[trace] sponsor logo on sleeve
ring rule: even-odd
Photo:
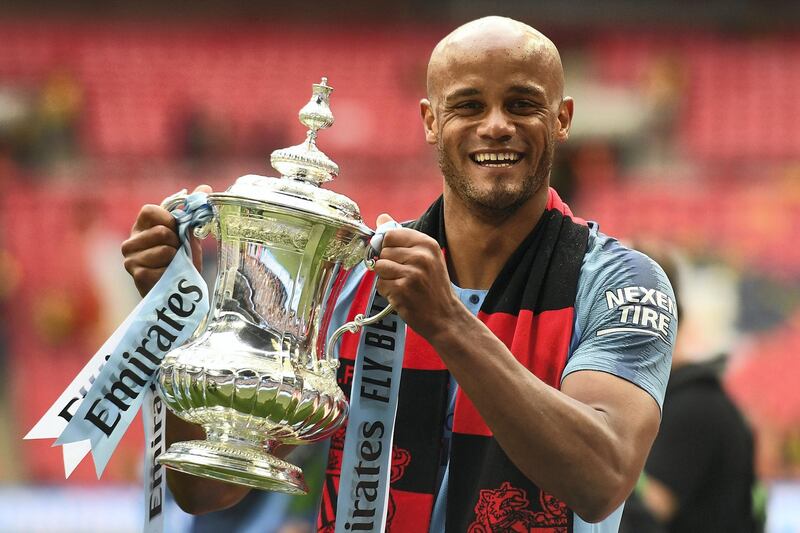
[[[622,288],[607,290],[605,294],[608,309],[617,312],[617,324],[597,331],[597,336],[602,336],[623,333],[641,334],[655,336],[667,342],[671,322],[675,319],[677,313],[675,303],[670,296],[659,290],[638,286],[630,286]]]

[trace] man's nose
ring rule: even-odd
[[[480,137],[495,140],[505,141],[511,138],[515,131],[515,127],[513,123],[509,118],[503,109],[493,109],[487,112],[480,124],[477,132]]]

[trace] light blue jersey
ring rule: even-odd
[[[662,407],[671,364],[671,355],[677,328],[677,313],[673,291],[662,268],[645,255],[622,246],[618,241],[599,232],[597,224],[590,222],[588,245],[579,276],[575,305],[574,323],[567,363],[561,379],[574,372],[584,370],[603,371],[624,379],[642,388]],[[438,487],[430,524],[430,533],[445,532],[446,501],[450,462],[441,466]],[[600,523],[588,524],[575,515],[573,533],[612,533],[618,531],[622,510],[621,506]],[[465,289],[454,286],[454,291],[461,301],[473,314],[477,314],[488,291]],[[457,385],[452,378],[449,393],[449,408],[443,433],[444,441],[449,447]],[[346,313],[361,275],[355,275],[348,280],[336,313]],[[335,316],[333,322],[338,323],[344,317]]]

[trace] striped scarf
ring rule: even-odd
[[[486,296],[478,316],[526,368],[550,386],[558,388],[566,364],[572,331],[577,282],[588,239],[588,228],[585,222],[572,216],[568,207],[551,188],[547,205],[539,222],[508,260]],[[454,412],[447,501],[447,531],[481,533],[495,531],[535,531],[539,533],[566,533],[572,531],[572,513],[563,502],[542,491],[513,465],[466,394],[459,387]],[[443,448],[443,430],[447,413],[449,374],[442,361],[427,341],[408,328],[394,438],[387,530],[396,533],[428,532]],[[333,533],[345,428],[341,428],[332,439],[318,524],[320,532]],[[411,227],[436,238],[445,253],[447,249],[444,230],[443,201],[440,197]],[[340,353],[339,384],[349,397],[354,359],[359,339],[355,333],[343,336]],[[349,312],[349,320],[366,308],[374,283],[374,273],[368,272],[359,286]]]

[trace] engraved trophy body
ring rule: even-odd
[[[309,128],[307,139],[298,146],[272,152],[271,163],[283,177],[275,178],[251,175],[240,177],[226,192],[210,194],[208,200],[215,215],[210,225],[195,232],[200,236],[210,230],[218,240],[219,267],[209,316],[193,340],[165,356],[159,376],[160,393],[166,404],[178,417],[206,428],[206,440],[174,443],[157,462],[188,473],[265,489],[294,493],[306,493],[301,469],[270,454],[278,444],[302,444],[324,438],[334,432],[347,418],[348,404],[335,379],[338,362],[331,357],[326,338],[334,306],[348,271],[365,258],[373,231],[364,225],[355,202],[318,186],[338,174],[338,166],[316,148],[317,131],[334,123],[327,101],[332,90],[324,79],[314,86],[311,100],[300,112],[300,121]],[[386,316],[345,324],[331,337],[330,345],[343,333]]]

